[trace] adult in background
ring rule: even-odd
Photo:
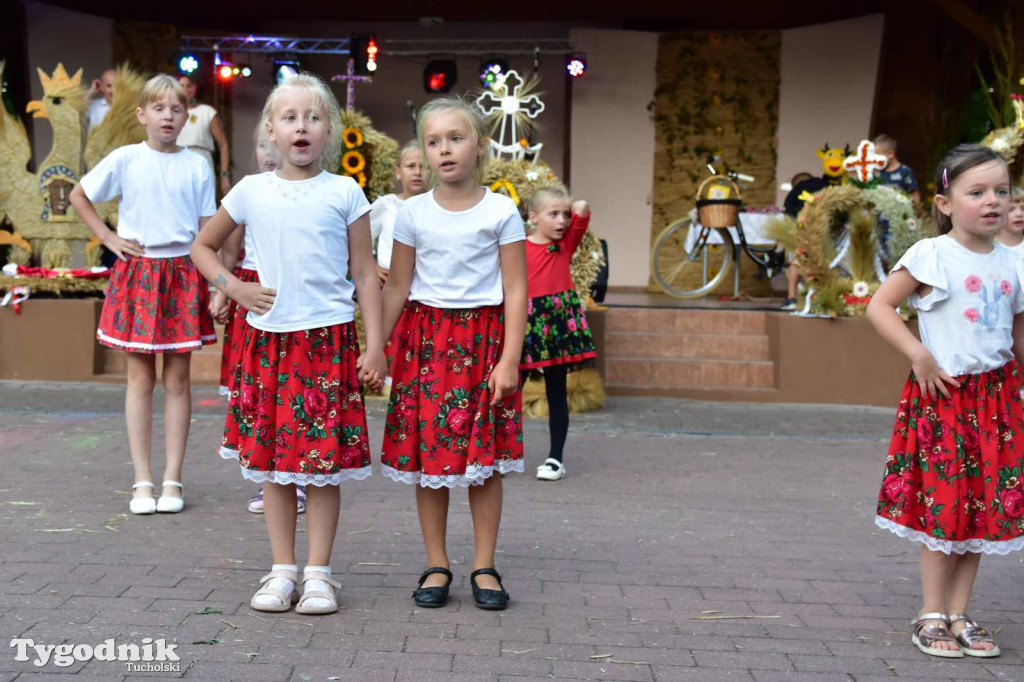
[[[116,73],[114,69],[106,69],[100,78],[93,80],[86,94],[88,104],[86,114],[87,132],[97,126],[102,122],[110,108],[112,100]]]
[[[177,143],[205,157],[218,178],[218,186],[222,195],[226,195],[231,188],[230,161],[230,151],[229,144],[222,121],[217,112],[212,106],[200,103],[196,100],[197,86],[189,76],[180,76],[178,80],[185,91],[188,102],[188,118],[178,138]],[[215,144],[219,155],[220,170],[216,171],[213,156]]]

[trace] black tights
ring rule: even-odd
[[[567,367],[563,365],[545,367],[543,375],[545,382],[546,395],[549,408],[549,424],[551,443],[549,458],[562,462],[564,445],[566,440],[569,423],[569,412],[567,394]]]

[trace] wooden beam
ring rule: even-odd
[[[960,0],[932,0],[932,2],[951,18],[978,38],[990,49],[996,49],[998,45],[995,27],[989,22]]]

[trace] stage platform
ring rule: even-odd
[[[601,308],[587,312],[598,349],[598,366],[610,394],[661,396],[723,401],[844,404],[893,406],[909,370],[909,362],[876,335],[868,320],[802,318],[778,310],[779,299],[684,301],[636,290],[611,290]],[[0,379],[62,381],[124,381],[125,354],[96,345],[94,333],[102,301],[29,299],[18,316],[11,308],[0,308]],[[219,382],[220,343],[193,353],[193,383],[214,384]]]

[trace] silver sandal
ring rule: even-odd
[[[957,639],[953,637],[948,628],[949,624],[949,618],[945,613],[933,612],[920,615],[916,620],[911,621],[909,625],[913,630],[912,641],[921,652],[932,656],[948,658],[961,658],[965,655]],[[954,650],[941,649],[933,646],[937,642],[951,642],[957,644],[958,648]]]
[[[995,643],[993,636],[984,628],[966,614],[952,614],[949,620],[950,625],[963,621],[966,625],[962,631],[954,636],[961,646],[965,655],[977,657],[996,657],[1001,655],[1001,651]],[[973,645],[981,642],[991,642],[994,646],[990,649],[974,649]]]

